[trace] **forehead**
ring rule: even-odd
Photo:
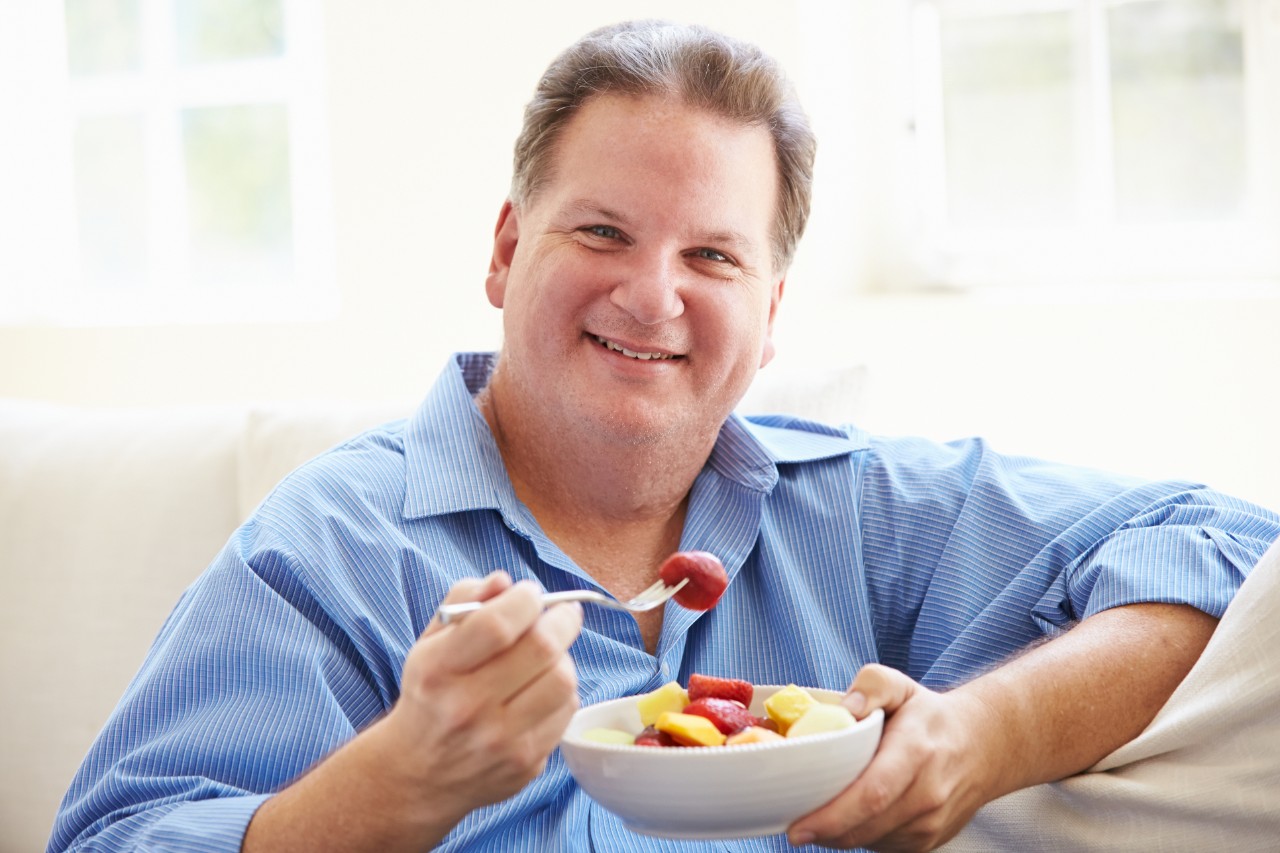
[[[609,208],[630,203],[641,206],[647,201],[665,202],[686,212],[733,218],[737,227],[751,225],[769,234],[777,201],[778,174],[772,139],[765,127],[737,122],[668,97],[604,95],[589,99],[564,126],[555,147],[543,193],[564,203],[567,197],[580,204],[583,192],[591,194],[591,200]]]

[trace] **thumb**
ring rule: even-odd
[[[890,715],[904,704],[923,687],[898,670],[879,664],[867,664],[859,671],[841,703],[858,719],[862,719],[879,707]]]
[[[445,604],[475,601],[487,601],[512,586],[513,582],[509,574],[502,570],[496,570],[482,578],[465,578],[455,583],[446,594],[441,603]],[[427,636],[438,632],[443,627],[438,613],[432,617],[422,636]]]

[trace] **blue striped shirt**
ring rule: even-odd
[[[933,687],[953,686],[1038,638],[1105,608],[1143,601],[1184,602],[1218,616],[1280,527],[1275,514],[1187,483],[1153,483],[997,454],[980,440],[940,444],[910,438],[886,439],[781,416],[732,418],[724,425],[713,453],[694,483],[680,547],[719,554],[730,576],[729,588],[714,610],[701,614],[668,604],[656,656],[646,652],[636,622],[627,614],[587,607],[583,633],[573,648],[583,705],[648,690],[695,672],[844,689],[867,661],[888,664]],[[380,716],[396,701],[405,656],[453,582],[500,567],[552,590],[597,587],[544,533],[513,492],[491,434],[471,398],[489,376],[491,355],[457,355],[413,416],[363,434],[301,467],[276,488],[181,599],[74,780],[56,821],[49,849],[237,851],[251,814],[266,798]],[[712,843],[668,841],[633,834],[576,788],[557,750],[542,775],[512,799],[472,812],[441,845],[447,850],[789,850],[784,836]]]

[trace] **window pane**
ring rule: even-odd
[[[1072,20],[1069,12],[942,20],[942,61],[948,210],[954,225],[1063,222],[1074,217],[1076,166],[1074,148]]]
[[[146,200],[147,192],[144,158],[144,122],[140,115],[121,115],[80,119],[77,123],[74,138],[74,161],[77,219],[82,277],[87,284],[100,287],[138,287],[146,277],[147,230]]]
[[[177,56],[183,65],[251,58],[278,56],[283,52],[283,14],[280,0],[174,0],[174,17],[177,34]]]
[[[1109,11],[1117,214],[1124,220],[1204,219],[1230,217],[1240,210],[1246,178],[1243,42],[1240,3],[1227,0],[1159,0],[1117,6]]]
[[[292,273],[292,237],[287,110],[282,104],[191,109],[183,113],[184,142],[188,189],[192,279],[200,285],[249,284],[287,279]]]
[[[71,73],[76,76],[137,70],[141,64],[141,47],[138,0],[65,0],[68,65]]]

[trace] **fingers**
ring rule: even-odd
[[[508,648],[475,673],[478,683],[488,692],[504,703],[510,702],[519,694],[527,690],[550,669],[567,660],[566,653],[581,632],[583,616],[581,604],[574,602],[554,606],[545,611],[530,629]],[[576,675],[572,685],[576,697]]]
[[[878,664],[868,664],[859,671],[842,702],[856,718],[863,719],[877,708],[883,709],[886,714],[891,714],[913,697],[919,688],[917,683],[900,671]]]
[[[415,665],[406,667],[405,689],[440,690],[448,683],[465,678],[466,688],[459,698],[464,706],[474,703],[490,706],[504,705],[566,657],[566,653],[581,631],[583,611],[578,603],[562,604],[543,610],[539,588],[532,580],[512,584],[506,573],[496,573],[486,578],[459,582],[450,591],[445,601],[486,600],[486,605],[454,623],[424,632],[423,638],[411,655]],[[576,702],[576,680],[571,698]],[[563,690],[557,701],[565,702]]]
[[[515,695],[506,707],[508,718],[518,727],[527,727],[531,739],[536,743],[543,744],[548,751],[558,743],[573,714],[579,708],[576,670],[571,660],[566,656],[529,683],[524,690]]]
[[[931,849],[956,834],[983,801],[980,788],[972,783],[981,773],[975,771],[972,730],[957,710],[955,695],[937,694],[893,669],[873,664],[861,669],[843,702],[859,717],[881,707],[886,713],[884,732],[875,756],[862,774],[830,803],[798,820],[788,830],[792,844],[818,843],[834,847],[873,847],[885,850]]]
[[[482,578],[465,578],[454,584],[446,594],[444,602],[480,601],[487,600],[512,585],[512,581],[508,573],[503,570],[496,570]]]
[[[489,599],[484,607],[471,613],[449,626],[450,630],[435,632],[433,638],[439,645],[443,664],[451,673],[462,674],[473,671],[509,648],[528,631],[544,612],[540,597],[541,591],[536,583],[527,580],[516,583]]]
[[[482,578],[465,578],[452,585],[440,603],[447,604],[489,600],[512,586],[512,580],[507,572],[499,569]],[[423,633],[424,636],[439,630],[443,627],[438,615],[434,615]]]
[[[904,753],[884,744],[871,763],[855,781],[831,802],[794,823],[789,831],[790,841],[798,846],[809,843],[816,839],[841,846],[874,841],[884,834],[883,824],[891,828],[896,825],[895,815],[905,807],[909,810],[910,806],[904,802],[904,796],[912,786],[919,768]]]

